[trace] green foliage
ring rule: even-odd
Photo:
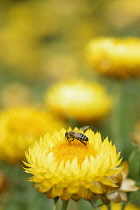
[[[129,172],[131,177],[136,180],[139,181],[140,173],[140,150],[139,152],[138,148],[134,148],[134,149],[131,153],[129,157],[130,172]]]

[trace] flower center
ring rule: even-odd
[[[54,155],[56,159],[61,161],[62,160],[67,161],[67,160],[71,161],[76,157],[77,157],[78,163],[81,164],[84,160],[87,157],[91,156],[96,157],[97,152],[96,150],[92,148],[92,151],[89,147],[91,146],[89,145],[87,145],[87,146],[78,141],[74,140],[76,141],[70,142],[70,145],[68,142],[64,142],[60,144],[53,146],[49,151],[49,152],[53,152]]]

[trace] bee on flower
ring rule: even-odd
[[[81,132],[83,132],[89,128],[89,126],[85,126],[81,128],[76,130],[72,130],[65,133],[66,140],[70,143],[70,142],[75,140],[75,139],[79,141],[85,145],[86,145],[85,141],[86,143],[88,141],[88,137],[84,134]]]
[[[33,187],[37,187],[39,192],[47,194],[48,198],[54,198],[58,197],[64,201],[71,199],[77,201],[81,198],[87,200],[94,199],[94,196],[98,194],[105,194],[109,191],[111,187],[118,188],[117,181],[113,176],[116,175],[122,171],[122,167],[118,166],[121,162],[120,155],[121,154],[116,152],[116,147],[107,138],[102,141],[100,133],[94,133],[91,129],[87,129],[84,134],[88,137],[88,143],[86,146],[79,141],[74,140],[69,144],[65,139],[65,133],[73,130],[77,130],[77,128],[72,129],[70,128],[66,131],[64,128],[59,131],[55,132],[51,135],[47,134],[39,140],[34,143],[31,147],[29,147],[25,154],[26,159],[24,161],[25,167],[25,171],[32,175],[29,181],[34,182]]]

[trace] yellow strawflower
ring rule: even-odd
[[[45,98],[48,108],[54,112],[62,116],[68,117],[69,118],[73,118],[78,121],[88,121],[86,122],[98,120],[104,117],[108,114],[111,109],[112,104],[112,100],[110,96],[107,93],[104,87],[101,85],[97,83],[93,83],[80,80],[74,80],[76,81],[66,82],[62,82],[54,85],[46,94]]]
[[[140,207],[136,206],[132,204],[128,204],[125,206],[125,210],[140,210]],[[110,209],[115,210],[120,210],[122,205],[121,203],[112,203],[112,208]],[[107,208],[104,204],[104,206],[102,206],[101,205],[100,210],[107,210]]]
[[[88,45],[87,54],[87,58],[92,67],[101,74],[113,77],[120,78],[125,79],[123,78],[135,77],[140,76],[140,39],[138,38],[128,38],[124,39],[114,38],[98,38],[100,39],[95,39],[91,41]]]
[[[11,163],[15,163],[21,160],[24,156],[24,152],[28,147],[31,144],[39,137],[45,133],[47,132],[51,133],[55,127],[56,130],[65,125],[64,124],[64,123],[51,114],[45,112],[32,107],[15,107],[17,108],[13,108],[3,111],[0,115],[0,159],[4,160]]]
[[[136,187],[136,181],[132,179],[128,178],[127,178],[129,171],[129,166],[127,161],[125,161],[120,165],[123,166],[123,170],[119,173],[121,174],[117,174],[118,177],[116,177],[119,182],[120,182],[119,187],[115,192],[115,190],[112,192],[107,194],[106,196],[109,201],[112,201],[116,203],[120,203],[122,201],[128,201],[128,197],[127,192],[132,192],[136,191],[140,189],[137,185]]]
[[[120,153],[116,154],[116,148],[107,138],[102,141],[100,133],[95,133],[89,129],[85,133],[89,140],[86,145],[82,144],[79,140],[75,140],[69,143],[65,140],[65,136],[66,130],[62,129],[58,132],[54,131],[53,135],[47,134],[38,141],[37,141],[27,150],[25,155],[26,159],[23,163],[28,167],[25,168],[26,172],[33,175],[30,179],[30,181],[35,182],[34,187],[38,188],[39,192],[47,194],[48,198],[60,197],[63,201],[67,200],[71,198],[77,202],[80,198],[87,200],[92,199],[95,194],[104,194],[108,192],[109,187],[118,187],[116,184],[117,180],[113,176],[121,171],[123,167],[118,167],[122,159],[119,160]]]

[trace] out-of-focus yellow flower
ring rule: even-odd
[[[32,144],[39,136],[43,135],[47,132],[51,133],[54,129],[60,129],[60,127],[64,126],[64,123],[54,116],[53,115],[37,109],[29,107],[18,107],[20,108],[15,108],[3,111],[0,115],[0,159],[4,160],[11,163],[15,163],[21,160],[24,156],[24,152],[30,144]]]
[[[61,49],[64,54],[68,54],[71,56],[77,56],[77,52],[74,55],[73,48],[77,51],[79,57],[79,47],[80,45],[80,50],[91,37],[91,34],[95,34],[103,29],[97,20],[93,20],[91,13],[94,9],[90,4],[82,0],[82,4],[77,1],[73,4],[67,1],[68,2],[45,1],[42,0],[38,1],[17,1],[13,3],[9,1],[10,6],[6,6],[5,1],[1,4],[4,7],[0,8],[0,18],[3,13],[1,20],[0,31],[0,44],[1,48],[0,53],[0,62],[8,67],[12,70],[19,72],[25,77],[36,77],[34,78],[42,77],[47,74],[47,77],[52,76],[56,76],[55,72],[49,72],[50,59],[48,57],[48,53],[50,56],[50,52],[61,54],[59,45],[61,45]],[[65,59],[61,59],[55,63],[55,60],[53,66],[56,68],[57,63],[60,67],[58,76],[61,75],[66,74],[65,66],[66,66],[70,74],[73,69],[73,63],[67,64],[67,55]],[[66,52],[66,44],[72,46],[72,50],[67,50],[70,52]],[[81,64],[79,61],[77,64]]]
[[[97,120],[104,117],[108,114],[110,110],[112,105],[112,101],[111,96],[107,95],[106,91],[104,87],[97,83],[92,83],[79,80],[75,81],[69,82],[62,82],[54,85],[46,94],[45,100],[48,107],[50,109],[54,112],[66,117],[73,118],[79,121],[92,121]]]
[[[136,206],[132,204],[128,204],[125,206],[125,210],[140,210],[140,207]],[[120,210],[122,205],[121,203],[116,204],[118,203],[112,203],[112,208],[110,209],[115,210]],[[105,205],[103,206],[102,207],[101,205],[100,210],[106,210],[107,208]]]
[[[58,22],[60,18],[54,8],[50,6],[50,2],[37,1],[35,2],[19,2],[12,5],[7,11],[6,9],[8,18],[5,18],[5,24],[2,24],[0,31],[0,42],[2,51],[0,52],[0,56],[1,62],[7,65],[14,67],[14,70],[20,71],[24,72],[24,76],[28,75],[33,76],[31,77],[41,76],[43,71],[42,68],[42,56],[44,48],[43,49],[44,44],[42,45],[44,37],[50,37],[57,31],[59,26]],[[45,24],[48,23],[50,24]],[[26,75],[25,74],[26,70]]]
[[[135,185],[136,183],[137,182],[132,179],[128,178],[127,177],[129,170],[129,166],[127,162],[125,161],[120,165],[123,166],[123,170],[119,173],[121,174],[117,174],[116,179],[119,180],[120,178],[121,183],[119,189],[118,189],[112,193],[107,194],[106,196],[109,200],[114,202],[119,203],[122,201],[128,201],[127,191],[128,192],[130,192],[135,191],[139,189],[140,189],[140,188]],[[117,177],[118,175],[118,179]]]
[[[140,76],[140,39],[136,38],[128,38],[124,39],[114,38],[98,38],[100,39],[95,39],[90,42],[88,46],[87,53],[87,57],[90,63],[96,70],[97,71],[104,75],[107,75],[113,77],[120,78],[124,78],[135,77]]]
[[[103,194],[107,192],[109,186],[116,187],[117,189],[116,181],[113,177],[113,175],[119,173],[122,169],[122,167],[117,167],[120,163],[122,159],[118,160],[121,153],[116,154],[116,148],[107,138],[102,142],[100,133],[95,133],[91,130],[87,130],[85,134],[89,139],[87,146],[86,146],[79,141],[74,140],[70,144],[65,141],[65,129],[62,129],[58,132],[56,132],[52,135],[47,134],[47,135],[40,139],[40,141],[36,141],[34,145],[30,147],[26,153],[26,161],[23,161],[27,167],[25,172],[33,174],[29,181],[35,182],[34,187],[37,187],[39,192],[46,193],[49,198],[54,198],[58,196],[63,200],[67,200],[71,198],[77,202],[80,198],[87,200],[92,199],[94,194]]]

